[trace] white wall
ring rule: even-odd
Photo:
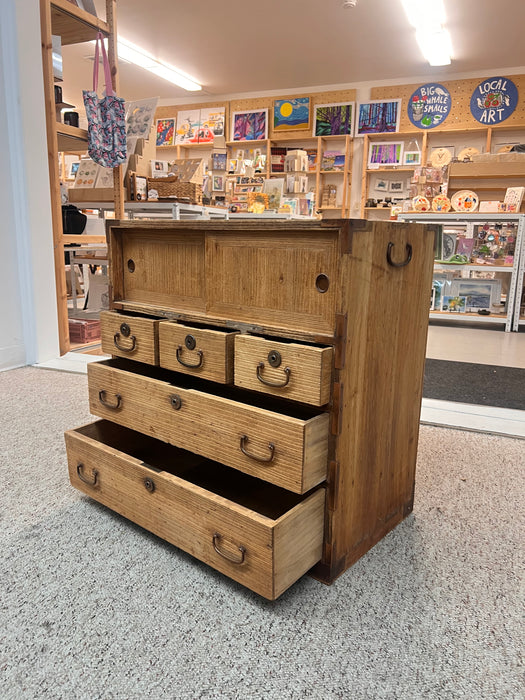
[[[0,31],[0,150],[2,156],[3,185],[0,189],[0,345],[0,370],[41,361],[59,356],[49,184],[47,156],[41,50],[39,1],[35,0],[2,0]]]

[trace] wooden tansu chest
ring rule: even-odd
[[[418,224],[348,220],[309,222],[230,221],[226,222],[108,222],[109,265],[111,310],[101,314],[102,349],[113,358],[88,365],[90,411],[102,420],[66,433],[70,480],[76,488],[265,597],[274,600],[306,572],[329,584],[412,511],[433,256],[433,230]]]

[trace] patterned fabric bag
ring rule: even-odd
[[[124,100],[115,95],[112,87],[111,72],[104,44],[103,36],[100,31],[97,36],[94,61],[93,82],[93,91],[83,90],[83,97],[88,123],[88,152],[93,161],[104,167],[115,167],[126,161],[126,138],[125,105]],[[97,95],[99,66],[99,44],[101,48],[105,78],[105,97],[101,98]]]

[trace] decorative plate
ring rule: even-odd
[[[504,153],[507,153],[511,151],[514,145],[515,144],[507,144],[502,146],[497,150],[498,155],[499,154]]]
[[[461,190],[452,195],[451,200],[452,209],[457,212],[474,212],[478,208],[479,202],[479,198],[477,194],[470,190]]]
[[[415,196],[412,201],[413,210],[417,212],[421,212],[430,211],[431,208],[429,200],[423,196]]]
[[[459,161],[463,161],[465,159],[469,159],[474,155],[476,155],[480,153],[479,149],[475,147],[466,147],[460,151],[458,155],[458,159]]]
[[[440,212],[444,213],[448,212],[451,208],[451,201],[447,196],[443,194],[439,194],[433,198],[432,203],[432,210],[435,212]]]
[[[433,167],[441,167],[447,165],[451,162],[453,155],[451,151],[447,148],[442,147],[433,149],[430,158],[431,163]]]

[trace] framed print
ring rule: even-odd
[[[199,137],[198,135],[200,123],[200,110],[180,110],[177,115],[177,121],[175,139],[175,145],[190,143],[197,143]]]
[[[243,141],[264,140],[268,138],[268,109],[261,109],[252,111],[232,112],[231,141]]]
[[[352,135],[354,118],[355,106],[354,102],[342,103],[320,104],[314,106],[314,121],[313,136],[342,135]]]
[[[301,97],[290,99],[278,99],[273,101],[273,131],[276,132],[300,130],[304,130],[310,128],[310,97]]]
[[[75,179],[77,173],[80,165],[80,161],[73,161],[72,163],[71,161],[69,168],[68,179]]]
[[[403,142],[378,142],[371,142],[369,147],[368,162],[368,168],[379,168],[385,166],[402,165],[403,146]]]
[[[389,183],[389,192],[401,195],[404,193],[405,186],[405,182],[402,180],[391,180]]]
[[[212,184],[212,191],[224,191],[224,177],[221,175],[213,175]]]
[[[359,103],[355,136],[361,136],[368,134],[391,133],[399,132],[399,125],[401,113],[401,99],[397,99],[388,101],[380,100],[375,100]]]
[[[403,165],[410,166],[417,166],[421,165],[421,151],[404,151],[403,160]]]
[[[482,308],[489,308],[493,305],[497,305],[501,303],[501,296],[502,282],[498,279],[463,279],[459,278],[452,280],[450,293],[455,296],[461,296],[466,298],[467,302],[467,307],[475,309]]]
[[[175,126],[175,118],[169,118],[167,119],[160,119],[156,120],[156,147],[167,146],[174,146]]]

